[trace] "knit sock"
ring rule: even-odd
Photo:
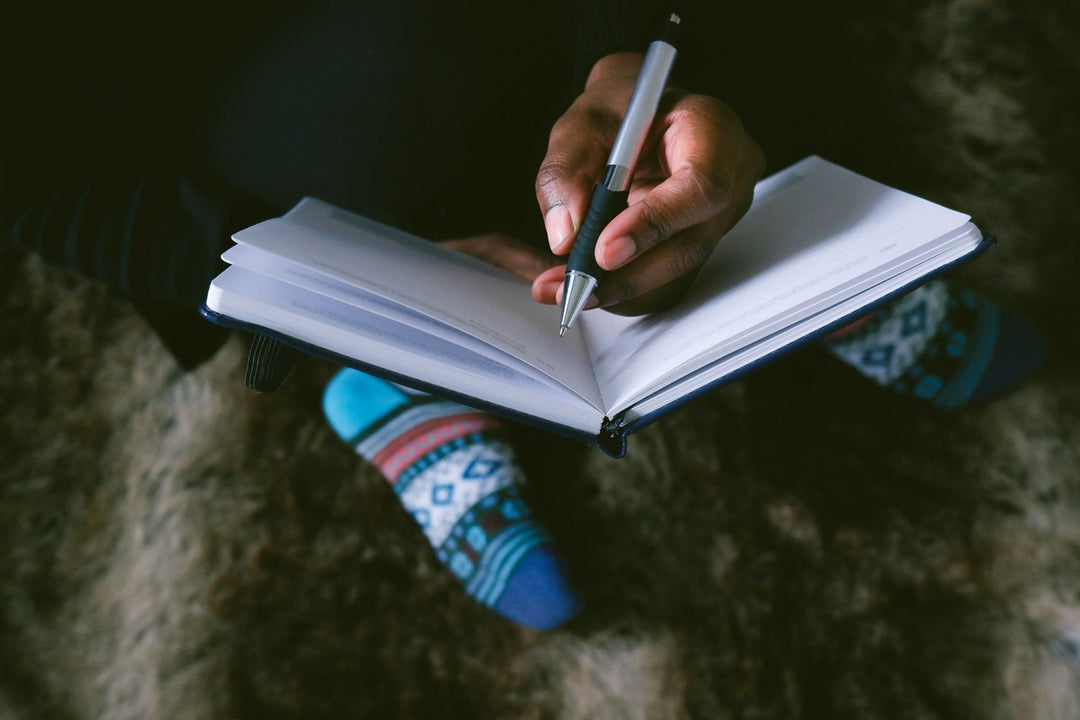
[[[520,493],[524,477],[495,417],[399,386],[351,369],[342,369],[329,381],[323,396],[323,410],[335,432],[382,471],[405,508],[425,533],[440,560],[460,579],[469,595],[520,625],[543,631],[563,624],[580,609],[580,602],[563,575],[562,562],[547,531],[536,521]]]
[[[996,396],[1014,387],[1034,371],[1046,354],[1046,341],[1027,321],[976,292],[939,279],[926,284],[888,304],[864,321],[834,333],[822,343],[830,353],[881,385],[945,408],[960,407]]]

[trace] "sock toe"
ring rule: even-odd
[[[536,546],[522,558],[509,578],[503,593],[494,607],[497,612],[520,625],[539,630],[549,630],[557,628],[578,613],[582,607],[582,603],[568,582],[562,567],[562,563],[550,542]]]
[[[409,396],[390,383],[359,371],[347,368],[337,372],[328,383],[323,394],[323,411],[331,427],[339,437],[350,442],[371,425],[395,409],[410,402]]]
[[[1035,327],[1025,319],[977,292],[942,281],[933,281],[886,305],[871,322],[853,332],[831,337],[825,343],[826,349],[865,376],[899,393],[912,396],[941,408],[957,408],[1002,394],[1016,387],[1036,369],[1046,355],[1047,343]]]
[[[459,404],[410,391],[383,380],[352,369],[339,370],[323,390],[323,411],[334,432],[380,470],[408,513],[416,520],[441,561],[458,577],[473,598],[520,625],[544,631],[559,626],[579,611],[580,603],[567,581],[549,534],[534,518],[519,489],[525,479],[497,419]]]
[[[970,399],[972,402],[987,399],[1002,393],[1018,384],[1033,372],[1044,360],[1047,350],[1046,340],[1031,324],[1011,311],[999,308],[999,322],[998,337],[995,350],[983,374]]]

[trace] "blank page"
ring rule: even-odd
[[[672,310],[638,318],[624,318],[594,311],[583,316],[586,341],[609,416],[657,385],[658,380],[689,373],[864,290],[869,278],[876,282],[911,268],[965,234],[957,231],[969,224],[968,216],[869,179],[816,157],[810,157],[759,183],[751,209],[719,243],[684,300]]]

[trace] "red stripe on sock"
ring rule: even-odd
[[[480,413],[464,413],[431,419],[412,428],[387,445],[371,461],[378,467],[391,484],[395,483],[402,472],[426,454],[461,437],[499,427],[499,421],[494,417]]]

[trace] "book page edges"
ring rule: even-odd
[[[527,283],[505,271],[471,257],[312,198],[304,198],[285,215],[258,223],[233,235],[235,241],[404,306],[510,354],[570,388],[599,408],[603,402],[580,333],[563,338],[558,337],[557,314],[532,300]]]
[[[856,320],[933,279],[982,255],[997,243],[997,237],[991,234],[983,234],[977,244],[965,254],[926,273],[919,276],[879,298],[850,312],[807,334],[785,343],[774,350],[710,381],[704,385],[684,394],[679,395],[655,408],[647,407],[647,399],[613,416],[610,422],[610,432],[628,435],[648,425],[696,398],[707,394],[747,374]]]
[[[551,386],[542,395],[518,383],[537,383],[504,366],[504,370],[519,380],[497,379],[482,375],[478,370],[469,377],[449,364],[433,364],[420,357],[419,353],[370,336],[358,335],[311,317],[276,307],[261,313],[251,307],[266,307],[265,303],[244,297],[242,293],[227,287],[236,284],[241,274],[231,268],[214,279],[208,291],[202,314],[209,320],[223,326],[272,337],[307,353],[383,377],[391,377],[404,384],[453,398],[467,405],[500,410],[499,414],[581,439],[592,438],[601,432],[604,419],[602,414],[574,395],[558,393]],[[357,341],[348,349],[343,338]],[[412,370],[389,369],[411,366]],[[260,277],[259,282],[272,282]]]

